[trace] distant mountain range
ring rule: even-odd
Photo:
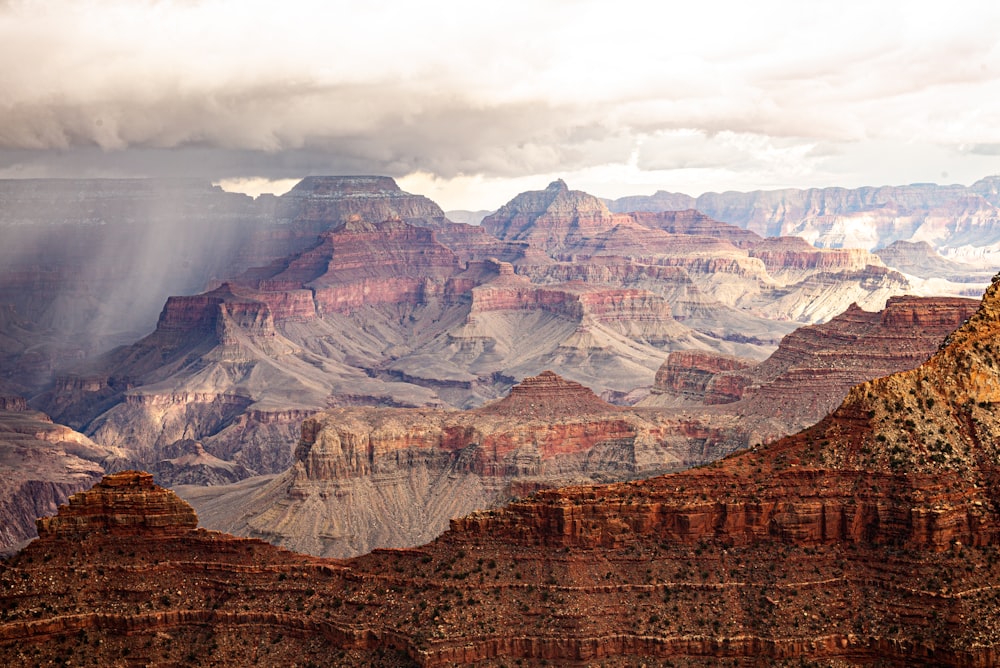
[[[820,248],[860,248],[871,250],[888,246],[898,241],[927,242],[939,253],[950,259],[992,268],[1000,264],[1000,176],[989,176],[969,186],[925,184],[856,188],[789,189],[769,191],[709,193],[696,197],[661,190],[650,196],[630,196],[607,202],[614,212],[696,210],[716,220],[732,224],[764,236],[797,236]]]

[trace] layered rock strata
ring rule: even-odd
[[[834,408],[854,385],[880,376],[914,368],[936,351],[944,337],[973,315],[978,305],[975,300],[952,298],[893,297],[881,312],[868,312],[854,306],[825,324],[802,327],[786,336],[768,359],[753,365],[706,353],[671,353],[659,371],[650,395],[639,402],[642,407],[681,407],[709,424],[723,415],[740,415],[749,445],[783,436],[814,423]],[[695,409],[696,405],[714,407],[707,410]]]
[[[377,547],[408,547],[433,539],[447,528],[449,518],[494,505],[537,489],[563,484],[622,479],[674,469],[717,458],[735,447],[729,432],[737,428],[737,419],[724,419],[713,425],[690,425],[686,420],[608,405],[587,388],[548,371],[514,386],[507,397],[471,411],[377,408],[344,408],[327,411],[304,421],[293,467],[273,479],[206,490],[182,488],[180,492],[196,506],[206,526],[242,535],[263,538],[289,548],[324,556],[353,556]]]
[[[795,237],[764,239],[753,232],[713,220],[694,211],[613,213],[599,200],[579,191],[572,191],[560,180],[541,191],[523,193],[483,221],[482,227],[503,240],[528,242],[546,251],[554,260],[575,264],[608,263],[613,257],[616,264],[680,268],[702,294],[721,306],[744,312],[740,319],[720,308],[713,319],[692,321],[704,334],[731,336],[751,320],[750,314],[773,320],[792,320],[811,323],[825,321],[855,301],[870,309],[880,308],[888,297],[914,290],[906,276],[884,267],[878,257],[862,249],[821,249]],[[528,269],[533,275],[544,275],[546,270]],[[930,292],[942,286],[926,286]]]
[[[650,197],[629,197],[609,203],[611,212],[664,211],[694,209],[714,219],[739,226],[763,236],[798,236],[817,246],[832,248],[884,248],[897,241],[926,242],[949,259],[988,266],[996,266],[998,235],[1000,177],[991,175],[967,187],[958,185],[916,184],[905,186],[866,187],[855,189],[838,188],[716,193],[705,193],[697,198],[661,191]]]
[[[1000,283],[992,285],[979,310],[923,366],[857,386],[834,413],[804,432],[699,469],[632,483],[543,490],[508,506],[454,520],[445,536],[416,550],[382,550],[347,562],[302,558],[263,544],[191,529],[186,515],[176,523],[176,536],[136,527],[128,538],[95,521],[86,536],[45,535],[0,569],[0,656],[10,662],[66,660],[131,661],[318,662],[335,665],[593,665],[669,664],[684,666],[823,663],[829,665],[994,665],[1000,656],[1000,609],[994,592],[1000,579],[1000,441],[1000,421],[994,409],[1000,402]],[[136,499],[130,509],[161,517],[159,495],[133,479],[121,493]]]

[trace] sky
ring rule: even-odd
[[[446,209],[495,209],[518,193],[562,178],[573,188],[610,198],[663,190],[688,193],[797,187],[887,185],[926,182],[969,184],[1000,169],[1000,2],[738,0],[687,2],[547,0],[381,2],[213,0],[0,0],[0,178],[63,177],[196,176],[248,193],[282,192],[303,176],[321,174],[382,174],[394,177],[405,190],[428,196]]]

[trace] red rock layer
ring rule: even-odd
[[[747,369],[755,364],[752,360],[728,356],[702,351],[681,351],[671,353],[657,372],[652,390],[653,394],[667,394],[708,404],[727,403],[741,399],[748,383],[740,382],[737,376],[734,382],[716,382],[734,377],[722,375],[727,372]]]
[[[634,458],[628,451],[640,432],[648,429],[640,420],[601,400],[588,388],[547,371],[516,384],[507,397],[472,411],[461,412],[420,409],[336,409],[305,419],[296,455],[308,480],[335,483],[340,480],[406,470],[427,464],[436,474],[445,469],[489,477],[525,477],[559,473],[585,476],[588,470],[584,461],[558,461],[564,455],[585,455],[599,447],[616,446],[623,457],[615,466],[635,468]],[[452,458],[462,452],[457,462]]]
[[[460,270],[459,262],[454,253],[437,242],[432,231],[395,220],[369,224],[355,214],[334,230],[323,234],[313,248],[281,263],[249,272],[239,279],[239,283],[247,286],[255,298],[274,306],[276,317],[308,318],[326,313],[349,313],[365,305],[384,304],[420,304],[442,291],[444,282]]]
[[[543,490],[508,506],[454,520],[450,532],[419,550],[384,550],[346,562],[301,559],[265,545],[191,530],[191,517],[138,475],[93,495],[117,504],[81,503],[64,510],[69,526],[89,529],[68,542],[49,532],[0,569],[0,658],[13,663],[89,656],[104,664],[123,659],[177,661],[192,655],[203,663],[324,659],[324,663],[441,666],[459,663],[557,665],[668,663],[697,667],[725,661],[746,665],[798,663],[990,666],[1000,660],[1000,609],[995,592],[1000,576],[1000,365],[1000,280],[989,289],[978,312],[922,367],[857,386],[836,412],[805,432],[705,467],[640,482]],[[108,518],[140,511],[176,519],[165,540],[161,522],[101,521],[96,508]],[[548,377],[537,385],[559,385]]]
[[[617,219],[598,198],[579,191],[570,191],[563,181],[559,180],[550,184],[545,190],[522,193],[483,220],[480,225],[485,231],[499,239],[517,241],[524,240],[547,250],[557,249],[573,241],[607,231],[626,218]]]
[[[578,283],[570,283],[547,286],[540,286],[530,283],[527,279],[502,273],[500,279],[473,288],[471,314],[510,310],[544,310],[574,319],[589,317],[598,322],[637,322],[668,323],[673,321],[669,305],[664,299],[649,291],[641,289],[604,287]]]
[[[855,248],[843,249],[818,249],[799,237],[780,237],[764,239],[752,245],[748,255],[762,260],[771,274],[789,270],[808,270],[857,271],[865,269],[869,265],[881,265],[879,258],[864,250]]]
[[[155,485],[151,474],[137,471],[126,471],[107,476],[90,490],[74,494],[55,517],[39,519],[37,525],[39,536],[43,538],[79,538],[102,533],[145,537],[183,534],[197,527],[197,517],[191,507],[172,492]]]
[[[371,220],[385,220],[390,218],[411,219],[444,219],[444,212],[428,198],[403,192],[391,177],[379,176],[315,176],[305,178],[281,198],[277,215],[301,222],[321,221],[331,225],[336,225],[355,215]]]
[[[753,232],[725,223],[713,219],[693,209],[672,211],[648,212],[635,211],[627,214],[637,223],[645,227],[662,230],[672,234],[692,235],[707,237],[716,237],[724,239],[739,247],[744,248],[761,241],[761,237]]]
[[[783,338],[776,351],[764,362],[739,368],[712,370],[712,355],[697,353],[673,353],[659,370],[654,393],[682,397],[709,405],[726,404],[741,400],[732,410],[759,418],[775,417],[798,428],[816,421],[832,410],[852,386],[875,377],[913,368],[928,358],[938,347],[942,339],[972,315],[977,307],[976,301],[957,298],[925,298],[905,296],[890,298],[882,312],[868,312],[854,306],[826,323],[800,328]],[[698,379],[690,388],[684,385],[692,375]]]

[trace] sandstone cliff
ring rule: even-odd
[[[943,279],[954,283],[965,284],[968,290],[975,290],[978,297],[979,290],[990,282],[989,272],[976,266],[965,264],[944,258],[926,241],[912,241],[898,240],[883,248],[878,248],[872,251],[888,266],[903,272],[926,279]]]
[[[483,229],[506,241],[526,241],[548,253],[553,260],[577,265],[587,263],[681,268],[702,295],[721,308],[714,311],[714,318],[694,320],[691,324],[708,336],[734,337],[741,324],[749,324],[754,340],[763,328],[752,320],[761,316],[770,321],[792,320],[811,323],[825,321],[855,301],[870,309],[880,308],[890,296],[912,292],[915,287],[901,273],[884,268],[878,257],[860,248],[822,249],[795,237],[764,239],[751,231],[712,219],[695,211],[611,213],[599,199],[578,191],[572,191],[560,180],[543,191],[524,192],[482,222]],[[919,285],[926,294],[955,293],[955,286]],[[533,267],[529,260],[523,272],[541,278],[553,267]],[[736,318],[726,307],[742,314]],[[629,268],[617,273],[629,274]]]
[[[354,560],[335,562],[299,557],[267,545],[192,529],[190,515],[166,492],[153,492],[137,473],[110,480],[42,526],[85,526],[90,533],[48,532],[0,569],[0,652],[8,662],[115,661],[320,662],[336,665],[508,665],[712,665],[724,661],[740,665],[994,665],[1000,657],[1000,610],[993,592],[1000,577],[1000,484],[997,404],[1000,400],[996,342],[1000,329],[1000,279],[989,288],[980,309],[923,366],[857,386],[833,414],[804,432],[701,468],[639,482],[542,490],[507,506],[454,520],[448,533],[418,550],[382,550]],[[167,525],[131,519],[173,517]]]
[[[586,389],[548,373],[526,379],[502,401],[464,412],[405,409],[343,408],[306,420],[293,469],[273,479],[203,491],[185,488],[184,496],[197,506],[207,526],[249,536],[261,537],[304,552],[345,557],[376,547],[414,545],[437,536],[451,516],[501,502],[525,490],[582,480],[618,480],[706,463],[737,449],[777,438],[814,423],[835,407],[853,385],[881,375],[914,368],[932,354],[946,335],[974,313],[978,303],[962,299],[894,298],[883,312],[870,313],[854,307],[827,324],[802,328],[786,337],[773,356],[761,363],[697,350],[671,353],[657,374],[652,394],[631,411],[606,405]]]
[[[4,242],[0,250],[0,359],[5,376],[16,368],[17,390],[37,394],[51,379],[53,374],[82,359],[134,341],[151,330],[167,296],[195,294],[216,278],[231,278],[250,267],[265,265],[310,248],[320,234],[355,216],[375,221],[398,217],[420,225],[444,225],[442,210],[426,198],[404,192],[389,177],[310,177],[282,197],[264,196],[257,199],[225,191],[196,179],[32,179],[0,180],[0,229]],[[17,315],[19,327],[31,331],[25,338],[3,313],[8,308]],[[17,346],[9,346],[8,336],[21,343]]]
[[[684,268],[626,260],[594,263],[595,271],[567,271],[581,264],[557,261],[517,245],[456,232],[453,225],[418,226],[397,217],[372,223],[350,210],[359,202],[377,210],[414,199],[378,180],[323,179],[306,182],[299,197],[312,222],[322,219],[333,225],[304,250],[242,273],[202,294],[168,298],[153,334],[77,368],[35,401],[56,419],[130,453],[126,465],[153,469],[163,482],[219,481],[234,475],[278,473],[289,466],[300,419],[329,405],[474,406],[502,395],[514,381],[550,367],[599,391],[624,392],[651,383],[665,351],[693,348],[762,358],[792,325],[777,324],[724,307],[700,293]],[[670,238],[676,260],[692,245],[710,257],[718,248],[763,266],[725,238],[729,231],[745,241],[746,233],[698,219],[667,221],[668,215],[654,218],[677,233],[629,225],[635,249],[647,238]],[[185,471],[177,467],[189,459],[166,454],[173,443],[199,440],[207,455],[224,463]],[[560,192],[552,196],[568,198],[561,206],[578,212],[580,196]],[[677,298],[684,319],[702,331],[672,317],[671,298]],[[498,249],[517,263],[479,256]],[[467,259],[440,242],[449,239]],[[417,207],[408,213],[434,213]]]

